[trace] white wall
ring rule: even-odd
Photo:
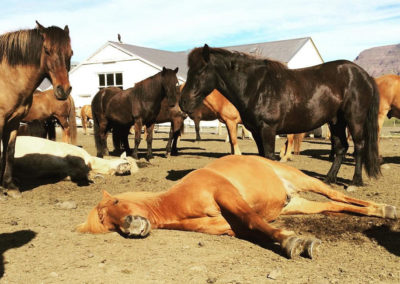
[[[323,62],[317,51],[314,46],[311,40],[308,40],[306,43],[295,55],[288,63],[288,68],[292,69],[301,68],[307,67],[320,64],[323,63]]]

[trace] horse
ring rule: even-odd
[[[168,106],[168,101],[165,97],[161,102],[161,106],[159,114],[157,115],[155,123],[163,123],[170,122],[171,124],[168,141],[166,148],[166,158],[170,155],[178,155],[177,143],[180,135],[184,134],[184,121],[187,117],[187,114],[183,113],[180,108],[177,100],[176,104],[172,107]],[[154,123],[150,128],[145,127],[146,140],[149,135],[153,135]],[[140,134],[141,129],[139,129],[140,126],[135,122],[134,129],[135,133],[135,137]]]
[[[89,120],[89,119],[93,119],[91,105],[83,105],[80,112],[81,117],[81,121],[83,130],[83,134],[86,135],[87,133],[87,124]]]
[[[378,137],[380,137],[381,131],[385,117],[387,116],[389,119],[392,117],[400,118],[400,76],[392,74],[387,74],[389,75],[384,75],[375,79],[378,86],[380,97],[380,101],[378,117],[378,125],[379,133]]]
[[[70,67],[70,60],[73,53],[71,48],[68,25],[63,29],[53,26],[45,28],[36,21],[37,27],[33,29],[15,31],[0,35],[0,137],[2,141],[3,150],[1,160],[0,185],[5,193],[11,196],[20,196],[19,190],[12,181],[12,172],[14,157],[16,135],[21,120],[27,113],[32,103],[32,94],[42,81],[46,77],[50,79],[53,85],[54,93],[55,97],[60,100],[66,100],[71,91],[68,75]]]
[[[45,121],[54,117],[60,125],[63,131],[62,140],[63,142],[72,144],[76,145],[77,134],[76,117],[75,105],[72,96],[69,96],[65,101],[57,100],[53,90],[48,90],[43,92],[39,91],[34,91],[32,105],[27,114],[23,119],[22,117],[22,122],[30,122],[34,120],[38,120]]]
[[[294,232],[277,228],[269,223],[281,215],[302,214],[313,214],[325,212],[346,212],[392,219],[397,219],[396,207],[353,198],[333,189],[318,179],[311,177],[288,165],[257,156],[228,155],[215,160],[203,168],[191,172],[165,192],[128,192],[112,196],[104,190],[102,200],[90,212],[86,222],[77,226],[77,232],[104,233],[111,231],[117,231],[128,237],[144,237],[149,235],[151,229],[170,229],[192,231],[218,235],[226,235],[241,237],[260,237],[264,240],[269,239],[279,243],[288,257],[292,258],[304,252],[312,258],[321,240],[311,237],[297,236]],[[308,191],[323,195],[335,201],[322,202],[306,200],[299,194]]]
[[[161,102],[164,97],[167,97],[168,106],[173,107],[177,104],[177,89],[178,81],[176,75],[178,68],[174,70],[168,69],[164,67],[162,71],[140,82],[136,83],[134,87],[124,90],[115,87],[107,88],[100,90],[94,97],[91,104],[94,123],[94,134],[98,158],[109,154],[106,143],[107,133],[111,128],[119,134],[114,137],[121,137],[121,141],[126,151],[130,150],[128,140],[129,130],[132,125],[136,124],[139,130],[144,125],[148,128],[154,124],[157,116],[161,108]],[[152,132],[146,137],[148,149],[146,157],[148,160],[153,158],[151,145],[153,137]],[[138,160],[138,147],[140,143],[140,131],[139,135],[135,136],[135,147],[131,156]]]
[[[194,121],[196,134],[196,141],[201,141],[200,132],[200,120],[210,121],[218,119],[218,120],[226,125],[228,133],[230,145],[231,145],[231,154],[241,155],[241,151],[237,142],[237,130],[238,124],[242,124],[242,120],[238,111],[219,91],[215,89],[210,94],[206,96],[203,102],[193,113],[189,114],[189,117]]]
[[[233,52],[218,48],[205,47],[192,50],[188,57],[188,67],[187,80],[182,92],[180,103],[181,109],[189,114],[193,112],[214,88],[221,92],[238,110],[246,128],[252,132],[260,155],[274,159],[275,138],[276,134],[299,133],[315,129],[328,121],[332,132],[335,152],[335,158],[325,180],[328,184],[336,182],[338,172],[348,148],[348,144],[345,137],[345,128],[349,127],[355,146],[355,169],[352,184],[358,186],[363,185],[362,174],[362,166],[364,165],[368,176],[376,178],[380,175],[380,168],[377,139],[378,125],[379,93],[375,81],[359,66],[351,62],[343,60],[334,61],[311,67],[294,70],[289,69],[282,63],[267,59],[261,59],[239,52]]]
[[[57,142],[42,138],[27,136],[19,136],[16,140],[14,169],[16,178],[24,179],[29,178],[34,179],[54,177],[59,178],[69,177],[73,181],[79,182],[82,181],[88,181],[90,175],[100,174],[111,175],[125,175],[137,172],[138,168],[134,159],[128,160],[123,154],[120,158],[107,160],[91,156],[87,151],[80,147],[62,142]]]

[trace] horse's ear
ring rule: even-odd
[[[41,32],[39,33],[44,33],[45,29],[44,25],[43,27],[36,19],[37,29]]]
[[[110,199],[113,197],[105,190],[103,190],[103,199]]]
[[[162,70],[162,75],[166,75],[165,74],[167,70],[164,66]]]
[[[174,70],[175,73],[177,73],[179,69],[177,66]]]
[[[203,48],[202,54],[203,56],[203,60],[204,58],[205,62],[209,62],[210,58],[210,52],[209,47],[206,43]]]
[[[120,156],[121,159],[126,159],[127,155],[126,156],[126,151],[124,151]]]
[[[67,24],[64,28],[64,30],[67,34],[68,36],[69,34],[69,28]]]

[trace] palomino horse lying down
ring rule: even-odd
[[[186,230],[218,235],[227,234],[232,236],[268,238],[279,243],[289,258],[305,253],[312,258],[315,249],[320,243],[319,239],[296,236],[294,232],[276,228],[268,223],[283,214],[306,214],[326,212],[348,212],[385,218],[396,218],[396,207],[352,198],[332,189],[321,181],[306,175],[293,167],[257,156],[246,156],[230,155],[216,160],[202,168],[191,172],[167,191],[162,193],[144,192],[128,192],[113,196],[104,191],[102,200],[89,214],[87,221],[76,228],[79,232],[102,233],[113,231],[118,231],[129,236],[147,236],[152,228]],[[327,202],[308,201],[299,196],[302,191],[310,191],[324,195],[335,201]]]
[[[26,178],[27,177],[33,178],[44,177],[71,177],[72,181],[88,180],[88,175],[90,171],[94,173],[116,175],[123,175],[136,172],[139,169],[133,159],[128,160],[123,158],[109,160],[93,157],[82,148],[67,143],[57,142],[41,138],[28,136],[17,136],[14,168],[16,177]]]

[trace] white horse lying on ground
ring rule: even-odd
[[[118,158],[108,160],[99,158],[92,156],[82,148],[69,144],[60,142],[56,142],[41,138],[29,136],[19,136],[16,140],[14,169],[13,173],[16,178],[60,177],[61,178],[70,177],[72,181],[89,180],[89,173],[113,175],[125,175],[137,172],[138,168],[134,159],[127,159],[125,155]]]

